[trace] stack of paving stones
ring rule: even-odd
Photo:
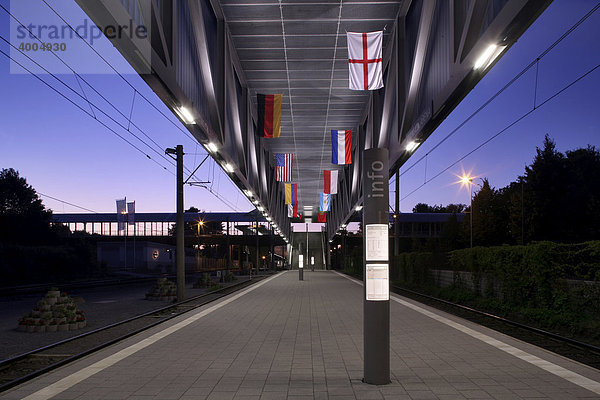
[[[78,310],[74,299],[68,296],[66,292],[62,292],[56,288],[51,288],[42,299],[37,302],[37,305],[33,307],[32,311],[19,320],[18,330],[25,332],[37,332],[41,333],[46,332],[67,331],[71,331],[84,328],[86,325],[86,319],[82,310]]]
[[[175,283],[172,282],[165,278],[159,278],[154,286],[150,290],[146,295],[146,300],[159,301],[172,301],[176,299],[177,289]]]

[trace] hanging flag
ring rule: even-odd
[[[349,63],[349,88],[352,90],[375,90],[383,87],[382,70],[382,49],[383,31],[375,31],[377,32],[362,33],[348,32],[347,36]]]
[[[297,204],[295,205],[288,204],[288,217],[291,218],[299,218],[298,213],[298,206]]]
[[[324,193],[329,194],[337,194],[337,190],[338,172],[337,170],[325,170],[324,173]]]
[[[351,142],[352,134],[351,130],[331,130],[332,150],[332,163],[340,165],[343,164],[352,164],[351,149]]]
[[[318,212],[317,221],[319,223],[325,223],[327,222],[326,215],[328,215],[324,212]]]
[[[320,193],[320,210],[321,212],[325,212],[330,211],[330,202],[331,196],[330,194]]]
[[[135,201],[131,202],[128,202],[127,204],[128,218],[128,225],[134,225],[135,223]]]
[[[284,184],[285,192],[285,204],[297,205],[297,184],[295,183],[286,183]]]
[[[261,94],[257,94],[258,113],[257,134],[266,138],[275,138],[280,137],[281,114],[282,96],[281,94],[266,94],[268,95]]]
[[[276,154],[276,181],[288,182],[292,181],[292,170],[293,154],[289,153],[282,154]]]
[[[126,203],[126,198],[123,199],[117,200],[116,201],[117,215],[118,231],[120,232],[125,230],[125,225]]]

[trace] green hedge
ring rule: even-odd
[[[600,282],[600,240],[576,244],[559,244],[551,242],[537,242],[522,246],[477,247],[452,251],[446,254],[426,253],[405,253],[393,260],[391,278],[406,286],[419,287],[432,286],[433,282],[430,270],[434,269],[455,271],[454,286],[463,289],[468,286],[476,293],[489,298],[496,298],[502,308],[527,310],[534,313],[541,312],[563,313],[573,315],[592,316],[600,314],[600,289],[598,285],[584,283],[583,280]],[[461,275],[459,271],[471,272],[471,285],[461,285]],[[567,280],[579,280],[577,285]]]

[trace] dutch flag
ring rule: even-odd
[[[352,164],[351,151],[351,140],[352,134],[351,130],[331,130],[332,137],[332,163],[339,165],[348,164]]]

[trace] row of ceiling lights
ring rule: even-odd
[[[505,46],[500,46],[493,44],[487,47],[481,55],[475,62],[473,67],[475,70],[487,68],[499,54],[503,51]],[[244,190],[244,192],[249,199],[265,217],[267,221],[271,223],[274,228],[276,233],[282,237],[286,243],[289,243],[288,239],[279,229],[277,225],[270,216],[260,204],[258,200],[254,199],[251,190]],[[195,119],[191,111],[183,106],[181,106],[175,110],[178,115],[186,124],[190,125],[195,124]],[[412,140],[406,145],[405,150],[409,152],[414,152],[421,143],[417,140]],[[218,156],[218,147],[214,142],[210,142],[204,145],[207,151]],[[234,173],[234,167],[229,163],[225,163],[221,165],[227,173]],[[339,234],[341,230],[346,228],[346,224],[341,224],[336,233]],[[357,212],[362,210],[362,206],[358,205],[355,209]]]
[[[252,191],[248,190],[242,190],[247,197],[256,207],[258,211],[262,213],[266,220],[270,222],[276,233],[283,238],[286,243],[290,243],[288,239],[278,227],[277,223],[273,222],[272,218],[258,200],[254,198]],[[178,115],[186,124],[190,125],[195,124],[195,120],[191,112],[188,108],[181,106],[175,110]],[[218,147],[214,142],[210,142],[204,145],[205,149],[210,153],[214,155],[218,155]],[[230,163],[225,163],[221,165],[227,173],[234,173],[234,168]]]

